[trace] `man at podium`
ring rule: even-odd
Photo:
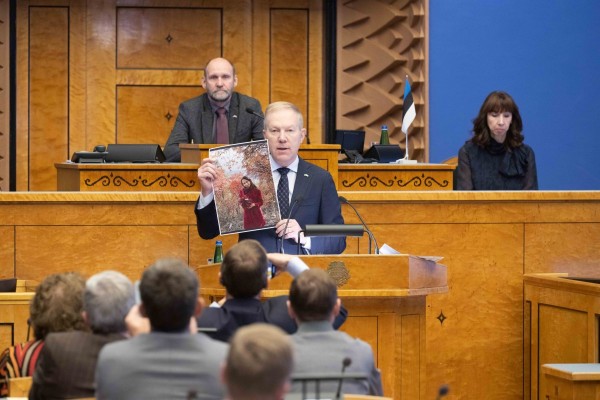
[[[344,251],[346,244],[345,237],[305,237],[301,232],[307,224],[344,224],[339,199],[332,176],[325,170],[301,159],[298,155],[299,148],[306,135],[306,131],[303,127],[302,114],[296,106],[287,102],[276,102],[269,105],[265,111],[264,136],[268,140],[270,163],[279,203],[281,219],[274,228],[240,233],[239,240],[248,239],[258,240],[269,253],[298,254],[298,239],[300,243],[300,254],[339,254]],[[211,239],[220,234],[214,200],[213,183],[217,176],[217,167],[211,158],[204,158],[198,172],[198,176],[201,186],[201,193],[195,207],[199,235],[204,239]]]

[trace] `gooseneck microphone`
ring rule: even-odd
[[[264,120],[264,116],[253,110],[252,108],[248,107],[245,111]]]
[[[280,249],[279,253],[284,254],[284,246],[285,234],[286,234],[289,222],[295,207],[297,205],[303,200],[302,196],[298,196],[292,203],[290,206],[290,209],[287,216],[286,223],[284,227],[283,235],[281,238],[280,245]]]
[[[369,236],[370,240],[374,241],[375,247],[375,254],[379,254],[379,247],[375,238],[371,230],[370,230],[365,222],[357,210],[345,197],[341,196],[337,197],[341,203],[349,205],[353,210],[361,222],[365,229],[365,230]],[[371,254],[371,246],[369,242],[369,254]]]
[[[344,375],[346,368],[352,364],[352,362],[351,358],[347,357],[345,357],[342,362],[342,368],[340,377],[337,390],[336,393],[335,399],[338,400],[341,398],[341,391],[344,378]]]

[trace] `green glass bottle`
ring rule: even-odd
[[[381,134],[379,144],[382,145],[389,145],[389,136],[388,129],[387,125],[382,125],[381,130]]]
[[[213,259],[213,263],[221,263],[223,260],[223,250],[222,241],[217,239],[216,244]]]

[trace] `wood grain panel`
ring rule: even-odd
[[[588,318],[587,313],[543,304],[540,304],[538,311],[538,321],[539,325],[538,336],[538,343],[539,365],[556,362],[559,360],[564,363],[583,363],[588,362],[588,339],[587,335],[574,333],[579,333],[588,332]],[[544,392],[542,388],[546,387],[546,380],[544,375],[540,369],[538,378],[540,394]],[[564,334],[571,331],[572,335]]]
[[[323,27],[322,3],[318,0],[258,0],[253,2],[253,48],[255,54],[268,55],[253,58],[252,80],[253,93],[264,106],[274,101],[282,100],[295,102],[302,110],[312,143],[323,143],[323,72],[322,35]],[[305,71],[306,76],[300,76],[301,69]],[[297,96],[296,93],[305,93],[305,97]],[[301,30],[293,33],[290,27]],[[288,78],[298,78],[299,83]],[[274,73],[283,80],[274,78]],[[279,34],[273,34],[276,29]],[[304,87],[299,82],[304,83]]]
[[[117,86],[117,126],[116,143],[154,143],[164,145],[174,125],[178,112],[178,107],[181,102],[201,94],[204,90],[199,86],[186,87],[162,86]]]
[[[0,1],[0,100],[0,191],[7,191],[10,189],[9,168],[10,159],[9,136],[10,123],[9,116],[11,115],[10,100],[11,95],[10,84],[10,70],[9,66],[10,54],[10,24],[6,22],[10,20],[10,1]]]
[[[0,320],[0,348],[5,349],[13,345],[14,343],[13,337],[14,333],[14,325],[11,323],[6,323],[1,321],[5,319],[4,314]]]
[[[49,271],[56,272],[77,271],[86,276],[108,269],[114,269],[122,272],[131,279],[139,279],[144,268],[159,258],[168,257],[175,257],[186,260],[188,255],[188,229],[184,226],[113,226],[100,225],[96,226],[43,226],[19,227],[16,233],[16,275],[21,279],[38,279],[47,275]],[[76,258],[66,257],[53,257],[52,254],[75,254]]]
[[[555,224],[526,224],[525,229],[525,237],[526,241],[525,254],[527,267],[525,273],[532,273],[541,271],[554,272],[562,272],[567,270],[576,275],[584,273],[588,275],[600,277],[600,271],[597,267],[600,263],[600,223],[573,223],[569,224],[557,223]],[[568,236],[569,240],[565,240]]]
[[[206,61],[219,56],[223,53],[222,44],[222,30],[223,10],[215,8],[183,8],[117,7],[116,15],[117,39],[117,68],[166,69],[200,69],[204,67]]]
[[[269,97],[271,102],[278,101],[289,101],[298,106],[303,116],[307,116],[309,107],[308,100],[308,31],[309,27],[308,22],[309,13],[307,9],[272,9],[270,17],[271,24],[270,31],[270,66],[271,76]],[[304,121],[306,128],[311,129],[307,125],[308,121]]]
[[[14,277],[14,248],[15,250],[14,234],[15,230],[13,226],[0,226],[0,279],[6,278],[10,278]]]
[[[69,45],[69,9],[65,7],[31,7],[30,11],[29,82],[30,117],[29,158],[29,190],[55,190],[55,172],[52,166],[54,161],[68,158],[68,140],[69,130],[68,115]]]

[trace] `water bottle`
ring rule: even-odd
[[[214,254],[213,259],[213,263],[221,263],[223,260],[223,249],[222,242],[221,240],[217,240],[216,242]]]
[[[381,130],[381,134],[379,144],[382,145],[389,145],[389,138],[388,129],[387,125],[382,125]]]

